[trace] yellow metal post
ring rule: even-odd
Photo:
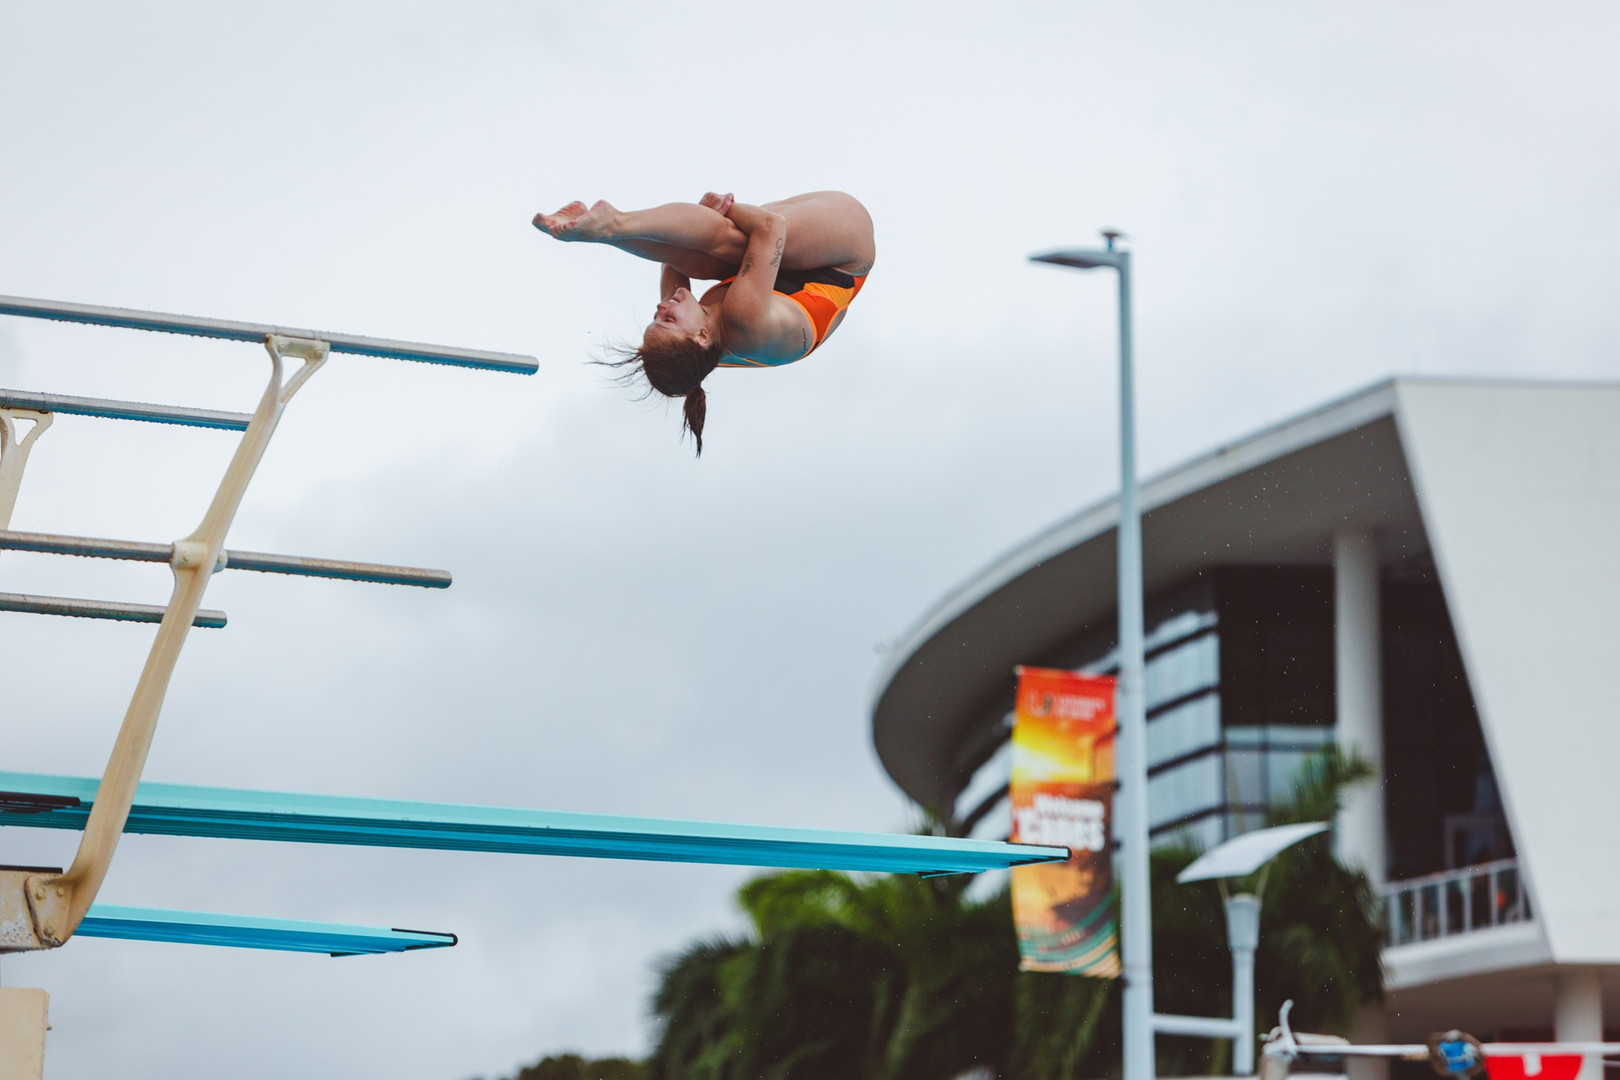
[[[52,424],[52,413],[20,408],[0,408],[0,529],[8,528],[30,451],[40,435]],[[16,435],[15,420],[20,418],[32,421],[33,427],[19,440]]]
[[[47,1023],[48,995],[43,989],[0,988],[0,1051],[0,1080],[42,1080]]]
[[[130,809],[173,671],[209,580],[221,560],[226,533],[287,402],[328,357],[327,343],[270,335],[265,343],[272,362],[272,376],[202,523],[186,538],[175,543],[171,566],[175,581],[172,596],[125,716],[72,866],[63,874],[38,873],[27,876],[25,890],[39,947],[58,947],[72,935],[92,903],[107,872]],[[289,356],[303,360],[301,367],[283,384],[283,359]]]

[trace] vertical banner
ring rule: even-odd
[[[1070,847],[1073,856],[1066,862],[1015,867],[1012,872],[1012,901],[1023,970],[1071,973],[1103,978],[1119,976],[1118,927],[1112,884],[1111,817],[1114,788],[1115,698],[1113,677],[1083,676],[1069,671],[1020,667],[1018,673],[1010,795],[1014,841]]]

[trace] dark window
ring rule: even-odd
[[[1217,597],[1221,638],[1221,681],[1224,723],[1229,727],[1264,726],[1331,727],[1334,723],[1333,580],[1329,569],[1224,567],[1217,571]]]
[[[1381,595],[1383,631],[1383,688],[1386,812],[1389,823],[1389,875],[1398,880],[1513,856],[1513,849],[1479,721],[1441,589],[1433,582],[1385,583]]]

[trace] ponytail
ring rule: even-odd
[[[701,384],[684,395],[683,410],[684,417],[683,432],[690,430],[696,440],[696,454],[701,457],[702,445],[702,435],[706,412],[706,393]]]
[[[706,415],[706,394],[701,384],[726,353],[719,344],[701,345],[690,339],[670,341],[648,337],[640,348],[620,350],[619,359],[606,361],[609,366],[629,369],[620,377],[628,381],[639,375],[645,378],[651,390],[668,397],[683,397],[683,434],[689,430],[696,440],[697,452],[701,456],[703,431]]]

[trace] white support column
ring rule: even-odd
[[[1386,834],[1382,784],[1383,770],[1381,640],[1381,616],[1377,539],[1371,532],[1339,532],[1332,538],[1335,591],[1335,623],[1336,735],[1339,748],[1369,761],[1379,773],[1373,782],[1349,794],[1335,828],[1337,854],[1344,862],[1361,867],[1376,886],[1386,877]],[[1387,1020],[1381,1007],[1366,1007],[1357,1018],[1357,1041],[1384,1042]],[[1354,1058],[1346,1066],[1351,1080],[1389,1080],[1389,1062],[1378,1058]]]
[[[1339,749],[1367,760],[1378,772],[1373,782],[1350,794],[1335,826],[1339,858],[1364,870],[1375,886],[1386,878],[1386,833],[1383,793],[1381,630],[1378,551],[1375,533],[1346,531],[1334,534],[1336,733]]]
[[[1562,967],[1558,970],[1554,1012],[1554,1039],[1560,1042],[1601,1042],[1603,1038],[1602,986],[1600,973],[1596,968]],[[1576,1080],[1603,1080],[1604,1072],[1601,1056],[1587,1056]]]

